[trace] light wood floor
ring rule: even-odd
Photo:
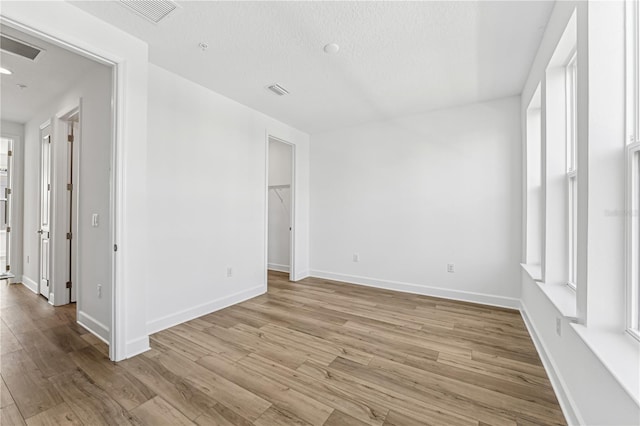
[[[116,364],[107,360],[107,347],[75,323],[75,306],[54,308],[22,286],[1,284],[1,426],[58,424],[235,425],[324,425],[331,426],[370,425],[524,425],[565,423],[553,391],[522,320],[517,312],[465,303],[379,290],[315,279],[290,284],[284,274],[270,273],[268,294],[152,335],[150,352]]]

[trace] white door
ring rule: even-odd
[[[40,271],[39,275],[40,293],[48,299],[50,294],[50,243],[51,189],[51,127],[50,125],[42,129],[41,136],[41,177],[40,194],[41,198],[40,205],[40,228],[38,232],[40,235]]]

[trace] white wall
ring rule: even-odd
[[[544,283],[534,283],[525,272],[522,277],[522,306],[529,328],[544,361],[564,412],[570,424],[617,425],[638,424],[640,416],[640,349],[638,342],[624,332],[625,290],[624,273],[624,215],[614,214],[625,210],[624,199],[624,2],[556,2],[522,95],[521,116],[525,118],[527,105],[537,86],[546,79],[547,91],[552,94],[555,85],[553,63],[547,74],[546,70],[573,12],[577,11],[578,105],[578,271],[577,294],[558,284],[563,273],[557,256],[566,244],[553,230],[561,228],[564,194],[559,194],[558,178],[565,159],[549,158],[555,150],[559,156],[562,150],[551,149],[546,157],[547,181],[546,198],[547,245],[556,244],[555,250],[547,253],[558,272],[551,274]],[[543,133],[544,143],[549,147],[562,142],[562,134],[559,138],[552,135],[558,126],[557,115],[564,113],[551,97],[543,102],[542,109],[549,129]],[[557,320],[560,324],[560,335],[556,332]],[[580,324],[572,323],[575,315]]]
[[[300,276],[308,269],[308,197],[308,135],[154,65],[149,66],[149,129],[147,190],[150,208],[148,246],[149,291],[146,305],[149,331],[153,332],[218,309],[266,291],[266,172],[267,134],[296,145],[296,217],[297,239],[296,268]],[[227,267],[232,267],[233,277],[227,277]]]
[[[75,178],[75,189],[78,193],[78,234],[73,236],[78,239],[78,277],[75,283],[78,293],[78,321],[108,342],[111,320],[111,300],[112,290],[110,206],[111,112],[111,68],[96,64],[87,75],[58,99],[34,115],[25,125],[24,198],[24,280],[39,283],[39,236],[36,232],[40,227],[40,125],[51,118],[53,123],[52,154],[53,163],[52,204],[52,229],[51,238],[55,256],[52,260],[52,283],[56,289],[54,301],[56,305],[66,303],[64,299],[68,291],[64,288],[68,276],[66,246],[67,219],[62,213],[66,208],[66,167],[67,139],[63,136],[66,132],[56,117],[69,111],[81,103],[81,133],[74,147],[79,152],[79,174]],[[100,215],[100,227],[91,227],[91,216],[94,212]],[[102,296],[98,297],[97,284],[102,284]]]
[[[269,179],[268,202],[268,268],[284,272],[289,272],[290,262],[291,193],[292,159],[292,146],[272,139],[269,142]],[[290,187],[273,187],[287,185]]]
[[[24,124],[2,120],[0,126],[0,131],[2,136],[11,138],[14,142],[13,150],[12,195],[13,204],[11,207],[12,220],[11,227],[11,251],[10,255],[11,267],[11,271],[16,277],[11,282],[19,282],[23,281],[22,275],[23,267],[22,269],[23,257],[22,253],[23,225],[23,189],[22,191],[23,179],[24,145]]]
[[[521,240],[521,164],[519,96],[381,122],[377,122],[312,136],[311,231],[312,275],[400,290],[513,307],[517,307]],[[455,273],[447,273],[447,263],[455,263]],[[360,256],[359,262],[353,262],[354,252]]]

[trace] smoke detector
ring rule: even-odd
[[[179,7],[175,2],[167,0],[120,0],[120,3],[135,12],[139,15],[156,24],[166,17]]]
[[[289,94],[289,93],[286,89],[281,86],[277,84],[274,84],[267,87],[267,89],[279,96],[283,96]]]

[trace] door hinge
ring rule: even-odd
[[[72,233],[68,233],[67,232],[66,237],[67,240],[71,240],[72,238]]]
[[[69,183],[67,185],[67,190],[72,191],[73,189],[73,184]]]
[[[6,227],[6,231],[7,233],[11,232],[11,227],[9,226]]]
[[[72,287],[72,283],[73,282],[69,281],[67,282],[66,283],[66,288],[69,289]]]
[[[10,271],[10,265],[6,265],[6,271]]]
[[[9,195],[11,195],[11,193],[12,193],[10,188],[5,188],[5,197]]]
[[[49,184],[47,184],[47,190],[50,191],[51,187],[51,185]]]
[[[118,247],[117,244],[114,244],[114,252],[117,252],[118,251]]]
[[[7,156],[11,157],[12,155],[12,150],[8,150],[7,155]]]
[[[74,136],[72,135],[68,135],[68,142],[74,142]]]
[[[47,137],[47,141],[50,145],[51,141],[51,137],[49,134]]]

